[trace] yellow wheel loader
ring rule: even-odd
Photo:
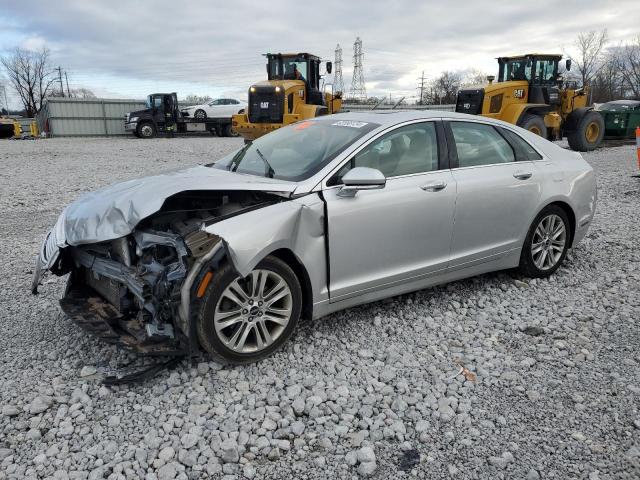
[[[20,123],[13,119],[12,118],[0,116],[0,138],[10,138],[15,137],[19,138],[22,132],[21,128]]]
[[[595,149],[602,141],[604,134],[604,120],[600,113],[589,107],[589,86],[578,87],[564,83],[558,71],[562,55],[550,54],[526,54],[526,55],[498,58],[499,69],[497,82],[493,76],[487,77],[488,84],[481,87],[474,87],[460,90],[457,97],[456,112],[476,114],[505,121],[519,126],[548,139],[557,139],[567,137],[569,145],[573,150],[586,151]],[[572,61],[566,60],[566,69],[570,70]]]
[[[251,85],[248,94],[248,105],[245,111],[232,117],[232,129],[248,142],[274,130],[297,121],[339,112],[342,104],[341,92],[323,92],[320,88],[320,58],[309,53],[275,54],[267,53],[267,80]],[[332,66],[331,62],[326,62],[326,73],[331,73]]]

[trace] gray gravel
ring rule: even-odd
[[[64,280],[50,276],[37,298],[28,294],[33,255],[62,208],[80,193],[119,180],[170,168],[209,162],[241,144],[241,140],[202,137],[143,141],[132,139],[60,139],[0,142],[2,230],[0,236],[0,478],[98,479],[279,478],[450,478],[587,479],[640,478],[640,220],[640,179],[632,179],[635,153],[632,146],[604,149],[584,155],[598,172],[599,207],[590,233],[552,279],[535,281],[502,272],[462,281],[335,314],[318,322],[304,324],[283,351],[257,365],[229,368],[201,359],[162,374],[143,385],[107,388],[98,381],[104,374],[137,360],[128,354],[94,340],[61,315],[57,304]]]

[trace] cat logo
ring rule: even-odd
[[[514,98],[518,98],[519,99],[524,98],[525,94],[525,90],[520,88],[521,89],[515,89],[514,92]]]
[[[269,102],[267,101],[263,101],[265,102],[260,102],[260,108],[263,109],[268,109],[269,107]]]

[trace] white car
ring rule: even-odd
[[[188,107],[181,110],[184,116],[201,119],[212,118],[229,118],[247,107],[247,102],[238,99],[224,98],[220,98],[209,101],[208,103]]]

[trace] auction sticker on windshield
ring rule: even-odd
[[[331,124],[334,126],[340,126],[356,128],[360,128],[364,126],[368,125],[368,122],[355,121],[341,120],[343,121],[338,121],[334,123]]]

